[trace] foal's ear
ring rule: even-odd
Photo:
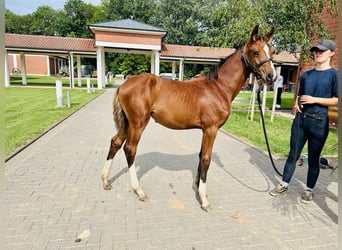
[[[251,36],[250,41],[253,42],[257,41],[258,37],[259,25],[256,25],[253,30]]]
[[[271,30],[269,30],[271,31],[267,33],[264,37],[264,39],[266,42],[270,42],[272,39],[273,34],[274,34],[275,29],[273,26]]]

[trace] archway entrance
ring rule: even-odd
[[[129,53],[136,54],[151,54],[151,72],[159,76],[159,69],[161,45],[161,39],[165,36],[166,32],[165,30],[129,19],[99,23],[89,25],[90,30],[95,34],[95,45],[97,49],[97,58],[98,88],[100,89],[104,87],[106,82],[105,77],[105,52]]]

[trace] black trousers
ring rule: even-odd
[[[281,97],[283,89],[284,88],[278,88],[277,91],[276,104],[281,105]]]
[[[290,150],[289,155],[286,161],[283,174],[283,181],[289,183],[294,173],[296,167],[296,163],[300,156],[303,148],[306,142],[308,142],[308,165],[309,165],[307,177],[307,187],[312,188],[315,186],[319,175],[320,169],[319,161],[321,152],[326,141],[328,135],[329,129],[329,119],[327,115],[314,115],[298,113],[297,114],[292,124],[290,142]]]

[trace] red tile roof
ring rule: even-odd
[[[235,49],[227,48],[213,48],[209,47],[191,46],[165,44],[164,44],[162,46],[162,50],[160,54],[163,57],[174,57],[200,59],[219,59],[224,58],[229,55],[235,52]],[[280,52],[282,53],[272,55],[274,62],[282,64],[282,63],[297,64],[299,59],[293,54],[286,52]]]
[[[215,48],[207,47],[195,46],[175,45],[167,44],[163,44],[160,56],[175,57],[194,58],[215,59],[219,59],[224,58],[229,55],[235,52],[235,49],[227,48]]]
[[[48,50],[68,52],[70,51],[75,52],[96,52],[96,48],[94,46],[94,39],[75,38],[61,37],[47,36],[33,35],[11,34],[5,34],[5,47],[9,49],[24,50],[30,49],[31,50]]]
[[[273,54],[273,61],[277,63],[283,63],[298,64],[299,57],[299,53],[295,54],[286,52],[281,52],[277,54]]]

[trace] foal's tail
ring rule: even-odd
[[[114,120],[117,131],[118,134],[122,134],[126,135],[129,123],[128,125],[128,120],[120,102],[119,95],[119,89],[121,88],[118,88],[114,96],[113,105],[113,112]]]

